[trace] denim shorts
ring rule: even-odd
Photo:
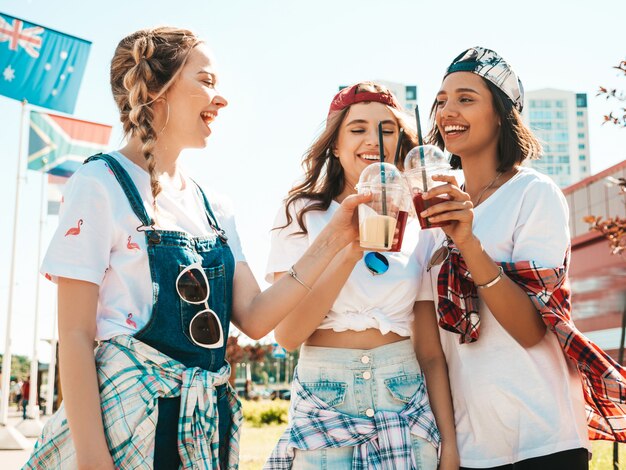
[[[410,339],[367,350],[302,346],[297,367],[298,378],[304,388],[340,412],[353,416],[365,417],[372,416],[374,411],[381,410],[400,412],[419,389],[425,386],[421,372]],[[298,470],[318,470],[322,469],[339,470],[352,468],[353,447],[342,447],[306,451],[296,450],[293,469]],[[424,438],[412,435],[413,449],[418,470],[434,470],[437,466],[437,449]]]

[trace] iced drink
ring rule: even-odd
[[[402,243],[405,230],[408,218],[408,212],[401,209],[398,213],[393,243],[389,251],[393,252],[397,252],[401,251]]]
[[[413,210],[409,193],[403,176],[395,166],[388,163],[374,163],[365,168],[361,174],[357,186],[358,193],[370,193],[372,197],[367,203],[360,204],[358,208],[358,216],[361,247],[374,251],[387,251],[396,246],[398,250],[401,244],[406,218],[406,213]]]
[[[373,214],[366,217],[360,221],[360,243],[361,247],[368,248],[374,250],[389,250],[393,244],[396,227],[396,218],[388,215]]]
[[[439,181],[433,181],[434,175],[450,175],[452,170],[447,158],[443,152],[438,148],[432,145],[423,145],[414,148],[409,151],[405,159],[404,166],[405,169],[404,174],[408,184],[412,199],[421,228],[426,229],[448,225],[451,221],[433,223],[423,217],[419,214],[429,207],[449,200],[446,195],[437,196],[424,200],[423,193],[435,187],[446,183]]]
[[[413,195],[413,201],[419,222],[422,229],[426,229],[430,228],[441,227],[449,224],[451,221],[446,221],[434,223],[430,222],[428,218],[424,218],[419,214],[427,208],[440,203],[448,201],[448,199],[443,197],[436,196],[432,198],[424,200],[423,197],[423,193],[420,192]]]

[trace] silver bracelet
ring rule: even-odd
[[[498,266],[499,273],[498,274],[494,279],[484,284],[478,285],[477,283],[476,287],[480,289],[485,289],[491,287],[499,282],[502,278],[504,274],[504,270],[503,270],[502,266]]]
[[[292,265],[287,273],[300,284],[308,290],[309,292],[313,289],[310,287],[300,279],[294,269],[294,265]]]

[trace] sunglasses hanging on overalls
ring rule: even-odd
[[[212,349],[221,348],[224,344],[223,329],[220,321],[216,313],[209,307],[208,302],[210,294],[210,289],[208,279],[200,263],[193,263],[182,270],[178,276],[176,282],[176,290],[181,299],[188,303],[196,305],[204,305],[205,309],[196,314],[192,319],[189,326],[189,334],[193,342],[197,345],[204,348]]]

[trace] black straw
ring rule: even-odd
[[[381,186],[382,205],[383,216],[387,216],[386,195],[386,180],[384,167],[384,163],[385,159],[384,154],[383,137],[382,122],[378,122],[378,127],[379,148],[380,164]],[[385,218],[384,225],[385,223],[384,238],[384,245],[386,249],[388,242],[388,222]]]
[[[404,136],[404,129],[400,127],[399,135],[396,148],[395,151],[394,160],[394,164],[397,168],[399,159],[403,136]]]
[[[417,129],[417,134],[419,150],[420,158],[420,163],[422,174],[422,180],[425,193],[428,189],[427,180],[425,165],[425,158],[424,154],[422,133],[421,129],[419,111],[419,107],[417,104],[415,107],[415,113]]]
[[[385,189],[386,181],[384,167],[383,162],[384,164],[385,159],[384,155],[383,138],[382,122],[379,122],[378,125],[379,152],[380,164],[380,171],[382,191],[382,207],[383,215],[387,215],[386,198],[386,187]]]
[[[418,145],[421,146],[423,145],[422,129],[421,128],[419,112],[419,106],[417,105],[415,106],[416,128],[418,141]]]

